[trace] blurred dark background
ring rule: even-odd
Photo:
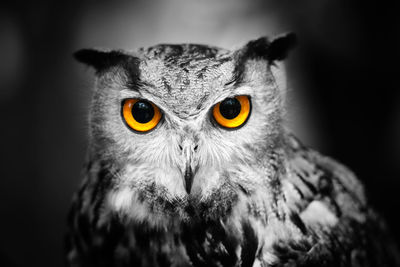
[[[300,1],[191,0],[137,1],[55,1],[45,0],[35,1],[3,0],[0,5],[0,101],[1,117],[0,160],[1,164],[0,193],[0,266],[63,266],[62,241],[65,225],[65,219],[72,194],[80,182],[86,147],[86,118],[93,72],[73,61],[71,55],[75,50],[85,47],[102,47],[132,49],[161,42],[198,42],[233,48],[240,46],[250,39],[287,31],[297,32],[301,44],[289,59],[289,75],[294,82],[291,91],[293,101],[301,102],[300,115],[301,134],[308,144],[348,165],[366,184],[370,200],[386,218],[396,238],[400,240],[400,200],[399,196],[400,184],[400,109],[399,78],[400,42],[400,10],[393,1],[308,0]]]

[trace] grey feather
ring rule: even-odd
[[[352,172],[339,163],[301,144],[283,124],[285,111],[283,92],[273,70],[275,60],[282,60],[294,43],[293,36],[288,35],[271,41],[266,38],[256,40],[235,51],[194,44],[172,45],[159,45],[132,52],[97,52],[93,50],[83,50],[77,54],[77,59],[96,68],[96,81],[90,114],[88,162],[82,186],[75,196],[68,221],[67,260],[70,266],[347,266],[399,266],[398,251],[383,221],[369,205],[362,185]],[[151,102],[161,110],[162,117],[155,128],[145,133],[132,131],[121,116],[121,107],[125,99],[140,99]],[[216,104],[239,95],[247,96],[251,104],[251,111],[242,126],[232,129],[221,128],[212,113]],[[187,174],[192,175],[189,191],[187,185]]]

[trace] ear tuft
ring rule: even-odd
[[[105,51],[94,49],[81,49],[74,53],[73,55],[76,60],[80,62],[88,65],[94,68],[98,73],[110,67],[120,64],[131,56],[127,55],[120,51]]]
[[[269,45],[266,56],[269,62],[277,61],[280,61],[286,58],[290,50],[291,50],[296,46],[297,42],[297,36],[293,33],[289,33],[277,37],[277,38],[273,39]]]
[[[248,59],[255,58],[265,58],[266,55],[269,47],[270,43],[267,37],[261,37],[261,38],[248,42],[245,47],[243,56]]]
[[[294,48],[297,42],[297,36],[293,33],[290,33],[279,36],[271,41],[266,37],[262,37],[258,39],[248,42],[245,47],[239,50],[239,58],[243,61],[250,59],[257,59],[257,58],[266,60],[272,63],[275,61],[280,61],[286,58],[290,50]]]

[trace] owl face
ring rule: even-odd
[[[286,52],[291,37],[286,36],[271,42],[264,38],[253,41],[237,51],[232,51],[201,45],[160,45],[140,50],[134,54],[119,51],[105,52],[84,49],[76,54],[78,59],[95,67],[97,71],[97,79],[90,114],[90,132],[92,157],[100,160],[110,173],[105,200],[108,209],[132,220],[160,224],[166,221],[185,221],[197,219],[214,219],[226,216],[244,198],[267,186],[268,179],[274,175],[275,169],[269,162],[277,143],[281,129],[281,94],[271,69],[273,62]]]

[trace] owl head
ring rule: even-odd
[[[288,34],[272,40],[261,38],[248,43],[238,50],[231,51],[206,45],[188,44],[171,45],[163,44],[141,49],[135,52],[84,49],[76,52],[75,57],[80,61],[93,67],[97,73],[89,119],[90,149],[90,160],[98,163],[106,174],[96,182],[103,184],[105,206],[107,210],[134,221],[151,223],[156,225],[174,221],[211,220],[227,216],[244,198],[249,197],[268,186],[268,182],[276,173],[274,150],[279,146],[282,129],[283,89],[279,87],[277,61],[283,60],[295,41],[294,35]]]

